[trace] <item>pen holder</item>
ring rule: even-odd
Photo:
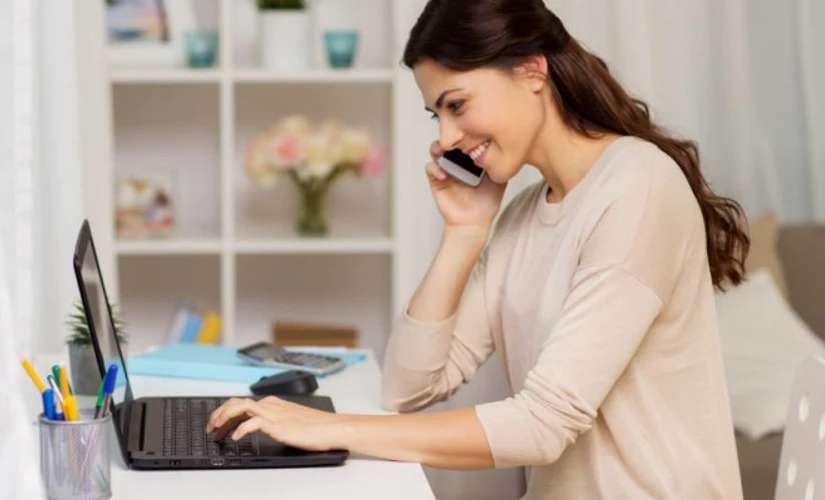
[[[111,481],[110,432],[111,414],[98,419],[93,418],[94,412],[82,411],[78,421],[64,421],[48,420],[41,414],[38,420],[40,443],[40,456],[41,472],[48,499],[111,499]]]

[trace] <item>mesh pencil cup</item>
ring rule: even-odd
[[[110,436],[111,414],[99,419],[93,419],[94,412],[80,411],[80,419],[76,421],[62,421],[48,420],[41,414],[38,421],[40,444],[40,458],[41,472],[48,498],[55,500],[104,499],[111,498],[111,471]]]

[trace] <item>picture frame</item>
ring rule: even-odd
[[[107,59],[111,67],[124,68],[145,67],[174,68],[186,66],[185,33],[195,29],[195,14],[192,0],[98,0],[106,2],[105,10],[106,14]]]
[[[127,174],[118,178],[116,186],[116,200],[115,223],[118,237],[124,239],[167,238],[175,234],[177,219],[177,183],[174,174],[167,172],[145,172],[138,174]]]

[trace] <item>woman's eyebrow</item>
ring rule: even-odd
[[[443,101],[447,94],[457,91],[462,90],[462,88],[455,88],[446,90],[439,95],[435,102],[435,107],[440,110],[443,106]],[[425,106],[426,111],[432,112],[434,111]]]

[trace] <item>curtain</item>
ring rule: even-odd
[[[0,378],[5,381],[0,387],[0,397],[5,402],[0,407],[0,429],[4,429],[0,450],[0,477],[4,498],[21,499],[43,498],[43,493],[36,457],[36,435],[31,423],[35,415],[25,403],[26,395],[37,395],[20,366],[18,352],[29,352],[33,317],[33,284],[35,276],[32,254],[33,229],[34,117],[33,79],[34,75],[33,36],[33,5],[27,0],[0,3],[0,111],[0,182]]]
[[[774,210],[783,222],[825,221],[825,110],[825,36],[820,28],[825,16],[825,5],[819,0],[797,0],[776,3],[766,0],[701,0],[686,2],[645,0],[577,2],[573,0],[546,0],[546,4],[559,15],[571,33],[606,60],[616,75],[634,94],[651,104],[654,119],[678,135],[699,141],[702,168],[716,190],[741,202],[750,217]]]

